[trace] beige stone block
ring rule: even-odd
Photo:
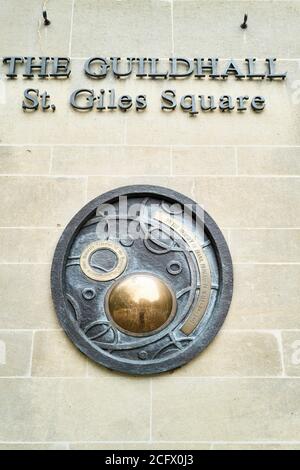
[[[116,146],[94,147],[56,147],[53,152],[53,160],[52,173],[64,175],[124,175],[169,175],[171,167],[170,158],[170,149],[166,147],[142,147]]]
[[[300,414],[299,410],[300,384],[298,380],[292,379],[176,379],[159,379],[153,383],[153,440],[182,440],[187,442],[191,440],[248,441],[276,440],[281,441],[299,441],[300,435]]]
[[[0,406],[1,422],[0,437],[1,441],[32,441],[36,442],[55,441],[95,441],[106,440],[143,441],[149,439],[149,406],[150,392],[149,381],[141,381],[129,379],[123,381],[121,385],[117,380],[79,379],[34,379],[0,380]]]
[[[225,328],[261,328],[280,329],[299,328],[299,301],[300,265],[260,265],[242,264],[234,266],[234,283],[233,298],[229,313],[225,323]]]
[[[129,376],[125,373],[120,372],[116,370],[110,369],[88,358],[87,359],[87,376],[91,378],[95,378],[102,379],[107,378],[119,380],[119,381],[124,380],[128,380],[128,377],[132,377],[132,380],[146,381],[150,380],[148,375],[140,376],[142,375],[133,376]]]
[[[88,377],[97,378],[112,378],[121,379],[127,376],[125,376],[125,375],[120,372],[106,368],[106,367],[99,364],[88,358],[87,359],[87,373]]]
[[[195,186],[191,177],[180,177],[146,176],[141,176],[137,177],[135,176],[95,177],[92,176],[88,178],[88,198],[91,199],[105,192],[119,187],[136,184],[147,185],[156,185],[165,187],[181,192],[187,196],[194,198],[195,194]]]
[[[125,144],[125,125],[128,118],[126,114],[118,110],[104,113],[95,110],[88,112],[75,111],[69,103],[71,94],[78,88],[86,88],[98,90],[103,87],[103,83],[97,84],[93,81],[85,79],[82,68],[75,67],[79,64],[71,62],[72,72],[69,79],[59,79],[39,80],[35,78],[28,82],[19,77],[13,81],[4,79],[2,83],[3,91],[3,103],[0,107],[0,115],[1,123],[0,138],[2,144],[29,145],[35,144],[42,145],[58,145]],[[56,112],[49,110],[44,112],[40,109],[34,112],[25,112],[21,109],[25,87],[38,88],[41,94],[46,89],[50,97],[50,103],[56,106]],[[109,90],[110,84],[106,83],[105,87]],[[134,115],[135,111],[131,109],[129,113]],[[118,89],[114,83],[117,93]]]
[[[176,55],[189,55],[193,51],[194,56],[203,57],[203,51],[213,56],[226,58],[235,57],[257,57],[264,58],[268,56],[277,57],[290,57],[298,58],[300,53],[299,45],[297,41],[298,35],[298,24],[297,19],[300,13],[300,6],[298,2],[292,1],[242,1],[214,0],[196,1],[174,0],[174,43]],[[245,11],[249,14],[248,28],[243,30],[239,27],[242,22]],[[267,22],[266,18],[272,17],[272,21]]]
[[[9,146],[0,147],[0,174],[40,174],[49,174],[50,166],[50,147],[37,147],[23,146],[19,147]]]
[[[0,307],[0,328],[5,329],[20,329],[59,328],[51,298],[50,289],[50,265],[29,265],[15,264],[13,265],[0,265],[0,296],[1,300]]]
[[[42,5],[40,0],[35,0],[20,2],[16,0],[5,1],[1,0],[2,23],[1,34],[2,55],[17,55],[22,54],[25,56],[38,55],[63,55],[67,56],[69,52],[69,43],[71,19],[72,0],[66,0],[62,2],[58,0],[47,2],[46,8],[51,24],[48,28],[44,26],[42,14]]]
[[[133,114],[127,118],[127,144],[150,145],[154,142],[159,145],[230,145],[248,145],[255,144],[266,145],[272,143],[276,145],[299,145],[300,141],[298,130],[300,121],[300,108],[288,103],[282,110],[280,104],[289,98],[283,87],[288,85],[282,85],[282,90],[269,88],[269,92],[266,96],[266,107],[263,112],[259,114],[249,110],[242,115],[234,110],[230,113],[223,113],[217,109],[209,114],[201,112],[195,117],[191,117],[180,109],[178,104],[174,111],[168,112],[160,110],[159,94],[156,106],[152,105],[146,112],[137,116]],[[210,84],[211,88],[207,93],[215,96],[218,101],[223,92],[230,95],[230,90],[214,89],[218,85]],[[186,84],[181,96],[176,84],[177,98],[178,102],[183,95],[191,92],[191,86]],[[245,94],[245,84],[243,89],[231,92],[234,99],[241,93]],[[201,92],[202,84],[198,84],[195,94]],[[161,91],[165,90],[169,84],[167,83],[161,87]],[[281,84],[274,83],[275,87]],[[253,96],[258,95],[255,91]]]
[[[70,450],[209,450],[211,446],[210,443],[197,443],[167,442],[150,442],[147,441],[143,442],[131,443],[126,442],[106,443],[70,443]]]
[[[43,143],[52,144],[77,144],[81,145],[85,143],[94,144],[124,144],[124,136],[125,118],[121,113],[101,115],[95,111],[95,113],[83,114],[70,109],[68,102],[68,94],[60,99],[55,99],[60,108],[60,117],[55,117],[55,113],[41,116],[38,111],[30,116],[26,116],[20,115],[18,110],[14,109],[10,112],[7,123],[3,123],[1,137],[5,143],[35,143],[39,144]],[[9,126],[8,122],[16,122],[14,127]],[[0,117],[3,118],[0,110]]]
[[[238,169],[238,173],[241,175],[288,175],[295,176],[300,175],[300,147],[241,147],[237,149]]]
[[[281,229],[275,230],[270,229],[264,230],[250,229],[248,230],[230,230],[230,249],[234,262],[247,263],[255,262],[264,263],[296,263],[300,261],[300,230],[294,229]]]
[[[0,444],[0,450],[17,450],[15,451],[24,450],[68,450],[69,448],[67,443],[20,443],[22,444],[16,443],[8,443],[4,444]]]
[[[35,228],[37,229],[27,228],[0,228],[0,263],[51,263],[57,241],[58,241],[61,230],[55,228],[51,229]]]
[[[236,165],[234,147],[192,147],[174,147],[172,151],[173,156],[172,163],[173,174],[178,175],[232,175],[236,174]]]
[[[257,450],[264,451],[281,450],[279,451],[287,450],[291,451],[292,450],[300,450],[300,444],[294,443],[286,443],[257,443],[253,444],[241,443],[235,443],[213,444],[212,450],[250,450],[248,451]]]
[[[0,330],[0,376],[4,377],[7,376],[26,376],[30,374],[31,355],[32,345],[32,332],[28,331],[10,331]]]
[[[127,122],[126,140],[128,144],[150,145],[154,142],[159,145],[185,146],[189,145],[196,146],[202,145],[209,146],[223,145],[227,146],[264,145],[283,145],[288,146],[300,144],[299,132],[300,114],[298,92],[296,62],[283,61],[278,64],[279,68],[288,71],[288,78],[284,81],[278,81],[236,80],[233,76],[227,80],[195,79],[159,81],[155,84],[143,82],[143,90],[147,95],[149,105],[145,112],[137,116],[133,113],[128,115]],[[211,95],[215,97],[217,108],[219,104],[219,100],[222,95],[230,95],[236,105],[236,97],[246,95],[250,97],[248,109],[242,113],[235,109],[230,112],[222,112],[218,109],[211,112],[204,112],[200,110],[198,95]],[[167,89],[175,90],[177,106],[174,111],[161,111],[161,92]],[[199,113],[192,117],[180,108],[180,99],[187,94],[193,94],[196,98]],[[260,94],[266,98],[266,105],[262,113],[252,112],[250,104],[252,98]]]
[[[180,192],[196,200],[215,219],[219,226],[225,227],[300,227],[300,215],[297,202],[300,189],[300,178],[272,178],[226,177],[170,177],[128,177],[124,176],[108,177],[95,177],[91,176],[88,180],[88,199],[92,198],[116,187],[134,184],[150,184],[164,186]]]
[[[100,0],[96,3],[91,0],[83,0],[75,3],[72,42],[72,56],[77,57],[95,56],[100,47],[102,56],[134,57],[139,56],[152,56],[169,57],[172,51],[171,32],[171,3],[166,1],[148,1],[130,0],[125,2]]]
[[[296,331],[283,331],[282,334],[283,349],[284,355],[284,361],[285,373],[289,376],[300,376],[300,330]]]
[[[86,375],[87,365],[86,357],[74,346],[63,331],[36,331],[34,334],[33,353],[32,366],[32,376],[47,377],[78,377]]]
[[[11,177],[3,176],[0,179],[0,193],[2,202],[0,211],[1,225],[5,227],[12,226],[58,226],[65,225],[85,201],[85,181],[81,178],[70,178],[36,177],[30,176],[26,177],[16,176]]]
[[[275,178],[265,177],[261,178],[249,177],[215,177],[201,177],[195,178],[195,192],[197,202],[202,205],[220,226],[230,228],[241,227],[258,227],[262,228],[275,227],[291,228],[300,226],[300,214],[298,201],[300,188],[300,178]]]
[[[279,346],[277,339],[272,333],[252,332],[234,332],[222,330],[209,346],[205,350],[186,365],[171,372],[171,377],[179,377],[224,376],[228,377],[235,376],[276,376],[282,374],[281,360]]]

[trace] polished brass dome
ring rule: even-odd
[[[176,300],[173,292],[169,286],[161,279],[154,275],[146,273],[139,273],[127,276],[114,283],[107,295],[106,302],[106,308],[114,323],[122,330],[130,334],[139,335],[146,335],[158,330],[171,321],[176,309]]]

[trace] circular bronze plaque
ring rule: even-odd
[[[111,369],[134,374],[146,374],[157,373],[176,368],[185,364],[210,343],[222,325],[228,311],[232,295],[233,278],[231,257],[224,237],[211,217],[192,200],[176,192],[160,187],[138,185],[116,189],[96,198],[79,211],[65,229],[58,243],[53,260],[51,278],[53,299],[60,323],[69,337],[81,351],[95,361]]]

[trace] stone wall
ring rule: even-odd
[[[1,55],[54,55],[71,57],[72,74],[69,80],[7,80],[1,69],[0,138],[0,376],[0,449],[15,448],[98,448],[207,449],[300,448],[300,310],[299,295],[300,273],[300,213],[299,209],[300,139],[300,41],[299,31],[300,1],[134,0],[1,0]],[[111,372],[94,364],[78,352],[60,329],[50,298],[49,271],[55,245],[66,223],[87,201],[111,188],[134,183],[162,185],[182,192],[203,205],[221,227],[228,241],[233,256],[235,281],[233,302],[223,330],[205,352],[182,369],[158,377],[134,378]],[[189,79],[173,81],[128,79],[118,81],[109,76],[101,82],[87,78],[82,71],[85,58],[95,56],[138,56],[167,58],[171,56],[237,58],[256,56],[260,65],[268,55],[278,57],[278,69],[289,72],[286,81],[228,80],[220,81]],[[265,96],[268,104],[263,112],[201,113],[194,118],[178,109],[171,114],[160,111],[160,92],[171,87],[180,95],[187,93]],[[145,112],[78,113],[68,105],[69,94],[78,87],[116,89],[116,93],[147,94],[149,105]],[[28,86],[47,89],[57,106],[56,112],[24,113],[21,108],[23,91]],[[51,22],[49,27],[43,26],[41,13],[44,2]],[[249,27],[243,31],[239,26],[246,11],[249,16]]]

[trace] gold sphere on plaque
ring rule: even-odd
[[[176,299],[174,293],[168,285],[160,277],[147,273],[138,273],[129,275],[114,283],[107,293],[106,302],[106,309],[111,318],[118,328],[129,334],[140,336],[153,333],[165,327],[171,321],[175,314],[176,308]]]

